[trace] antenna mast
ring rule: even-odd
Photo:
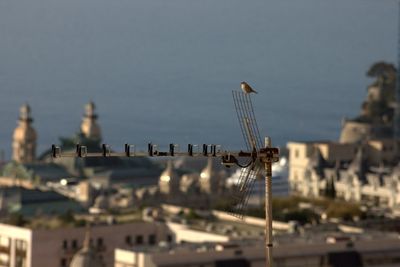
[[[230,212],[233,216],[243,219],[244,213],[250,194],[254,182],[260,173],[265,173],[265,213],[266,217],[265,230],[266,267],[272,267],[272,190],[271,186],[272,172],[271,167],[273,162],[279,161],[279,149],[271,146],[271,139],[266,137],[264,143],[261,138],[254,112],[250,95],[247,93],[237,92],[233,91],[233,97],[237,115],[245,142],[247,151],[226,151],[222,150],[220,145],[210,144],[203,144],[202,146],[190,144],[187,145],[187,151],[179,151],[177,144],[169,144],[169,150],[159,150],[159,146],[148,142],[147,151],[137,151],[135,146],[131,144],[125,144],[123,152],[115,152],[106,144],[102,144],[101,149],[97,151],[88,151],[87,146],[76,144],[76,151],[62,151],[61,147],[52,144],[52,154],[53,158],[66,157],[102,157],[106,158],[113,157],[174,157],[178,156],[193,157],[219,157],[224,165],[228,167],[235,165],[241,168],[241,171],[239,179],[232,195],[232,206]],[[247,159],[247,164],[241,164],[238,159]]]

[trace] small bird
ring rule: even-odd
[[[250,85],[243,81],[242,83],[241,81],[241,88],[243,91],[243,92],[247,94],[252,93],[252,92],[257,94],[257,93]]]

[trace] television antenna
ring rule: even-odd
[[[52,145],[52,158],[67,157],[78,157],[82,158],[89,157],[173,157],[219,157],[225,167],[238,166],[242,169],[233,193],[231,196],[233,204],[228,212],[232,215],[240,219],[244,219],[244,212],[247,206],[251,190],[255,180],[261,173],[265,173],[265,238],[266,260],[266,267],[272,267],[272,163],[279,161],[279,149],[272,147],[271,138],[266,137],[262,140],[254,113],[254,110],[251,98],[249,94],[237,91],[232,92],[236,111],[240,126],[247,150],[233,151],[226,151],[222,150],[221,145],[211,144],[196,145],[190,144],[187,145],[187,151],[183,152],[179,151],[179,145],[170,143],[168,151],[161,151],[156,144],[148,143],[147,147],[147,151],[136,151],[136,146],[131,144],[125,144],[124,148],[124,152],[114,152],[109,145],[103,143],[100,152],[90,152],[85,145],[76,144],[75,152],[63,152],[60,146]],[[240,163],[247,158],[247,163]]]

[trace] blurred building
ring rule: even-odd
[[[114,248],[123,248],[127,249],[140,245],[154,246],[161,242],[173,241],[173,235],[165,224],[159,223],[136,222],[134,223],[107,225],[95,225],[90,228],[90,239],[85,241],[85,235],[87,228],[83,227],[66,227],[46,228],[45,224],[37,228],[29,228],[13,226],[5,224],[0,224],[0,266],[14,267],[18,267],[22,266],[27,267],[46,266],[59,267],[85,267],[94,265],[84,265],[85,261],[90,260],[95,255],[97,260],[101,261],[107,267],[113,266],[114,262]],[[51,227],[50,222],[47,227]]]
[[[400,166],[398,162],[400,154],[400,141],[397,137],[393,137],[394,109],[397,105],[394,98],[394,84],[393,79],[385,83],[385,77],[377,77],[377,81],[372,84],[368,89],[367,99],[363,102],[360,115],[351,120],[344,120],[339,141],[289,142],[287,146],[290,152],[289,161],[289,181],[291,190],[295,193],[308,197],[330,196],[342,198],[349,201],[363,202],[373,205],[395,209],[400,209]],[[390,73],[394,71],[390,67]]]
[[[62,214],[67,211],[74,212],[81,212],[85,210],[78,202],[70,199],[59,193],[52,191],[44,191],[37,189],[28,189],[21,187],[2,187],[0,190],[0,214],[4,215],[15,214],[19,214],[26,217],[45,215]]]
[[[237,245],[226,243],[228,244],[200,245],[186,244],[182,245],[134,249],[130,250],[122,249],[115,250],[115,263],[114,267],[156,267],[181,266],[250,267],[265,267],[265,250],[262,244]],[[400,240],[379,240],[379,242],[374,241],[356,242],[341,242],[332,244],[324,243],[325,244],[282,245],[274,247],[273,261],[273,265],[279,267],[351,267],[392,267],[399,266],[400,262]]]
[[[139,187],[156,185],[161,172],[160,166],[146,158],[64,158],[66,157],[53,159],[49,143],[49,149],[37,157],[36,152],[37,134],[32,125],[33,120],[30,107],[26,104],[21,107],[18,125],[14,132],[12,145],[13,149],[13,160],[0,167],[0,186],[22,186],[31,189],[40,186],[50,187],[60,193],[75,198],[79,201],[89,203],[94,200],[91,194],[90,186],[97,190],[123,186]],[[60,138],[60,146],[63,151],[74,152],[77,144],[85,145],[89,151],[97,152],[101,151],[102,139],[101,128],[98,121],[95,103],[91,102],[86,105],[79,132],[69,138]],[[73,185],[59,182],[72,180],[76,181]]]
[[[152,186],[140,189],[135,191],[135,196],[138,203],[143,204],[152,204],[166,203],[185,206],[195,208],[202,208],[207,209],[211,207],[213,202],[219,199],[226,198],[229,193],[228,189],[225,183],[226,177],[226,172],[221,168],[222,164],[216,164],[216,159],[210,158],[202,162],[206,166],[196,165],[197,169],[192,169],[187,164],[185,168],[180,158],[177,161],[167,160],[165,169],[161,174],[159,178],[158,187],[156,188]],[[180,169],[175,169],[177,164]]]
[[[292,191],[306,197],[318,197],[327,195],[329,190],[334,190],[336,196],[346,200],[351,201],[370,203],[374,205],[396,209],[400,206],[400,167],[373,163],[376,156],[375,152],[371,152],[368,141],[364,146],[359,146],[346,144],[342,145],[334,142],[309,142],[305,143],[297,142],[291,142],[287,145],[290,151],[290,163],[289,180]],[[393,146],[385,145],[385,150],[393,150]]]

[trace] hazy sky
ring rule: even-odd
[[[231,99],[231,90],[238,89],[241,81],[246,79],[259,93],[255,99],[256,112],[263,135],[271,135],[275,143],[282,144],[293,139],[305,140],[338,138],[341,117],[357,115],[369,81],[364,74],[372,63],[379,60],[394,61],[396,57],[397,15],[397,1],[357,0],[338,0],[332,1],[310,0],[249,1],[233,0],[144,0],[2,0],[0,5],[0,148],[10,154],[12,132],[16,125],[19,106],[27,101],[31,104],[39,139],[39,151],[46,149],[61,135],[70,135],[78,129],[84,104],[90,100],[96,101],[106,142],[121,146],[126,142],[143,144],[148,141],[164,143],[219,143],[231,147],[241,146],[242,142]]]

